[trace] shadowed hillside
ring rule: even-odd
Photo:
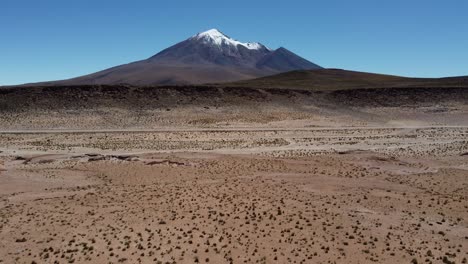
[[[284,88],[268,89],[260,88],[188,86],[142,87],[120,86],[65,86],[0,88],[0,130],[21,129],[91,129],[154,128],[171,126],[232,126],[253,123],[267,125],[273,122],[289,120],[308,120],[308,125],[318,126],[364,124],[381,124],[397,119],[406,119],[422,121],[428,124],[444,122],[457,124],[465,122],[468,103],[468,89],[455,87],[435,88],[383,88],[351,89],[323,91]],[[398,77],[384,77],[390,79]]]
[[[463,87],[468,88],[468,76],[441,78],[410,78],[397,76],[351,71],[337,69],[325,69],[321,70],[305,70],[288,72],[256,79],[225,84],[223,86],[260,88],[269,89],[273,88],[296,89],[319,90],[330,90],[355,89],[362,88],[394,88],[415,87],[424,88],[435,87],[439,88],[450,87]]]

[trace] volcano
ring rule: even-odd
[[[138,86],[159,85],[182,85],[231,82],[261,77],[296,70],[311,70],[323,68],[297,55],[283,47],[273,50],[260,43],[254,42],[243,43],[228,36],[216,29],[212,29],[193,36],[177,44],[166,49],[147,59],[118,66],[87,75],[71,79],[46,83],[56,85],[88,85],[103,84],[107,85],[126,84]]]

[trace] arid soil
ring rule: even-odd
[[[48,87],[0,89],[0,263],[392,263],[467,263],[468,254],[468,88],[397,88],[318,91],[208,87],[166,87],[84,86],[80,87]]]
[[[299,122],[270,123],[270,128],[262,127],[211,129],[178,129],[159,131],[67,131],[3,132],[0,137],[0,263],[414,263],[466,263],[468,253],[468,126],[422,126],[342,127],[292,127]]]

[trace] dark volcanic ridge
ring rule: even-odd
[[[107,85],[80,85],[17,87],[12,87],[0,89],[0,113],[33,111],[73,109],[77,110],[82,109],[90,110],[103,107],[132,109],[137,112],[146,109],[158,109],[175,108],[183,106],[207,106],[216,108],[228,105],[238,107],[249,105],[268,104],[274,102],[275,105],[289,107],[302,107],[311,103],[329,107],[352,106],[390,106],[394,107],[405,106],[417,107],[422,105],[431,106],[447,102],[456,102],[468,105],[468,77],[433,79],[417,79],[412,82],[410,78],[340,71],[340,72],[360,76],[368,76],[367,79],[354,79],[350,83],[355,85],[343,87],[339,84],[325,86],[326,80],[321,84],[313,84],[306,86],[287,87],[287,83],[278,82],[278,86],[285,85],[281,88],[267,85],[264,78],[259,85],[257,79],[250,82],[221,85],[155,86]],[[379,78],[388,79],[388,86],[374,86],[371,81]],[[336,70],[323,70],[315,74],[335,73]],[[306,74],[306,72],[293,72],[292,75],[299,74]],[[272,77],[275,81],[279,76]]]
[[[285,89],[317,91],[335,90],[356,89],[371,89],[394,88],[468,88],[468,76],[437,78],[413,78],[390,75],[379,74],[338,69],[321,69],[317,70],[303,70],[287,72],[271,76],[254,79],[223,84],[220,86],[258,88],[265,89]]]
[[[408,78],[331,70],[313,71],[313,74],[323,74],[322,83],[310,85],[305,77],[303,86],[285,87],[281,88],[258,85],[255,80],[247,86],[233,84],[172,86],[90,85],[69,85],[14,87],[0,89],[0,121],[3,130],[40,129],[112,129],[155,128],[171,126],[213,126],[242,123],[252,123],[264,124],[285,119],[298,120],[310,118],[319,124],[325,123],[333,125],[336,120],[346,119],[362,123],[385,124],[395,119],[405,119],[425,120],[426,124],[445,123],[455,125],[466,124],[466,105],[468,105],[468,88],[466,77],[438,79],[418,79],[411,82]],[[354,85],[343,86],[340,82],[331,82],[326,78],[339,79],[347,75],[348,82]],[[376,86],[371,83],[383,78],[392,84],[387,86]],[[307,72],[299,71],[291,74],[307,75]],[[289,83],[278,79],[278,85],[284,85]]]
[[[142,86],[147,85],[179,85],[229,82],[256,78],[294,70],[306,70],[321,69],[321,67],[304,59],[284,48],[272,50],[259,43],[242,43],[227,36],[216,29],[212,29],[195,35],[186,40],[168,48],[145,60],[118,66],[91,74],[67,80],[41,83],[41,85],[84,85],[105,84],[109,85],[126,84]]]

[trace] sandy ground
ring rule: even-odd
[[[398,123],[377,126],[331,127],[312,127],[302,121],[288,122],[279,121],[266,127],[230,127],[222,129],[166,129],[151,131],[21,131],[0,133],[0,263],[467,263],[468,253],[468,127]]]

